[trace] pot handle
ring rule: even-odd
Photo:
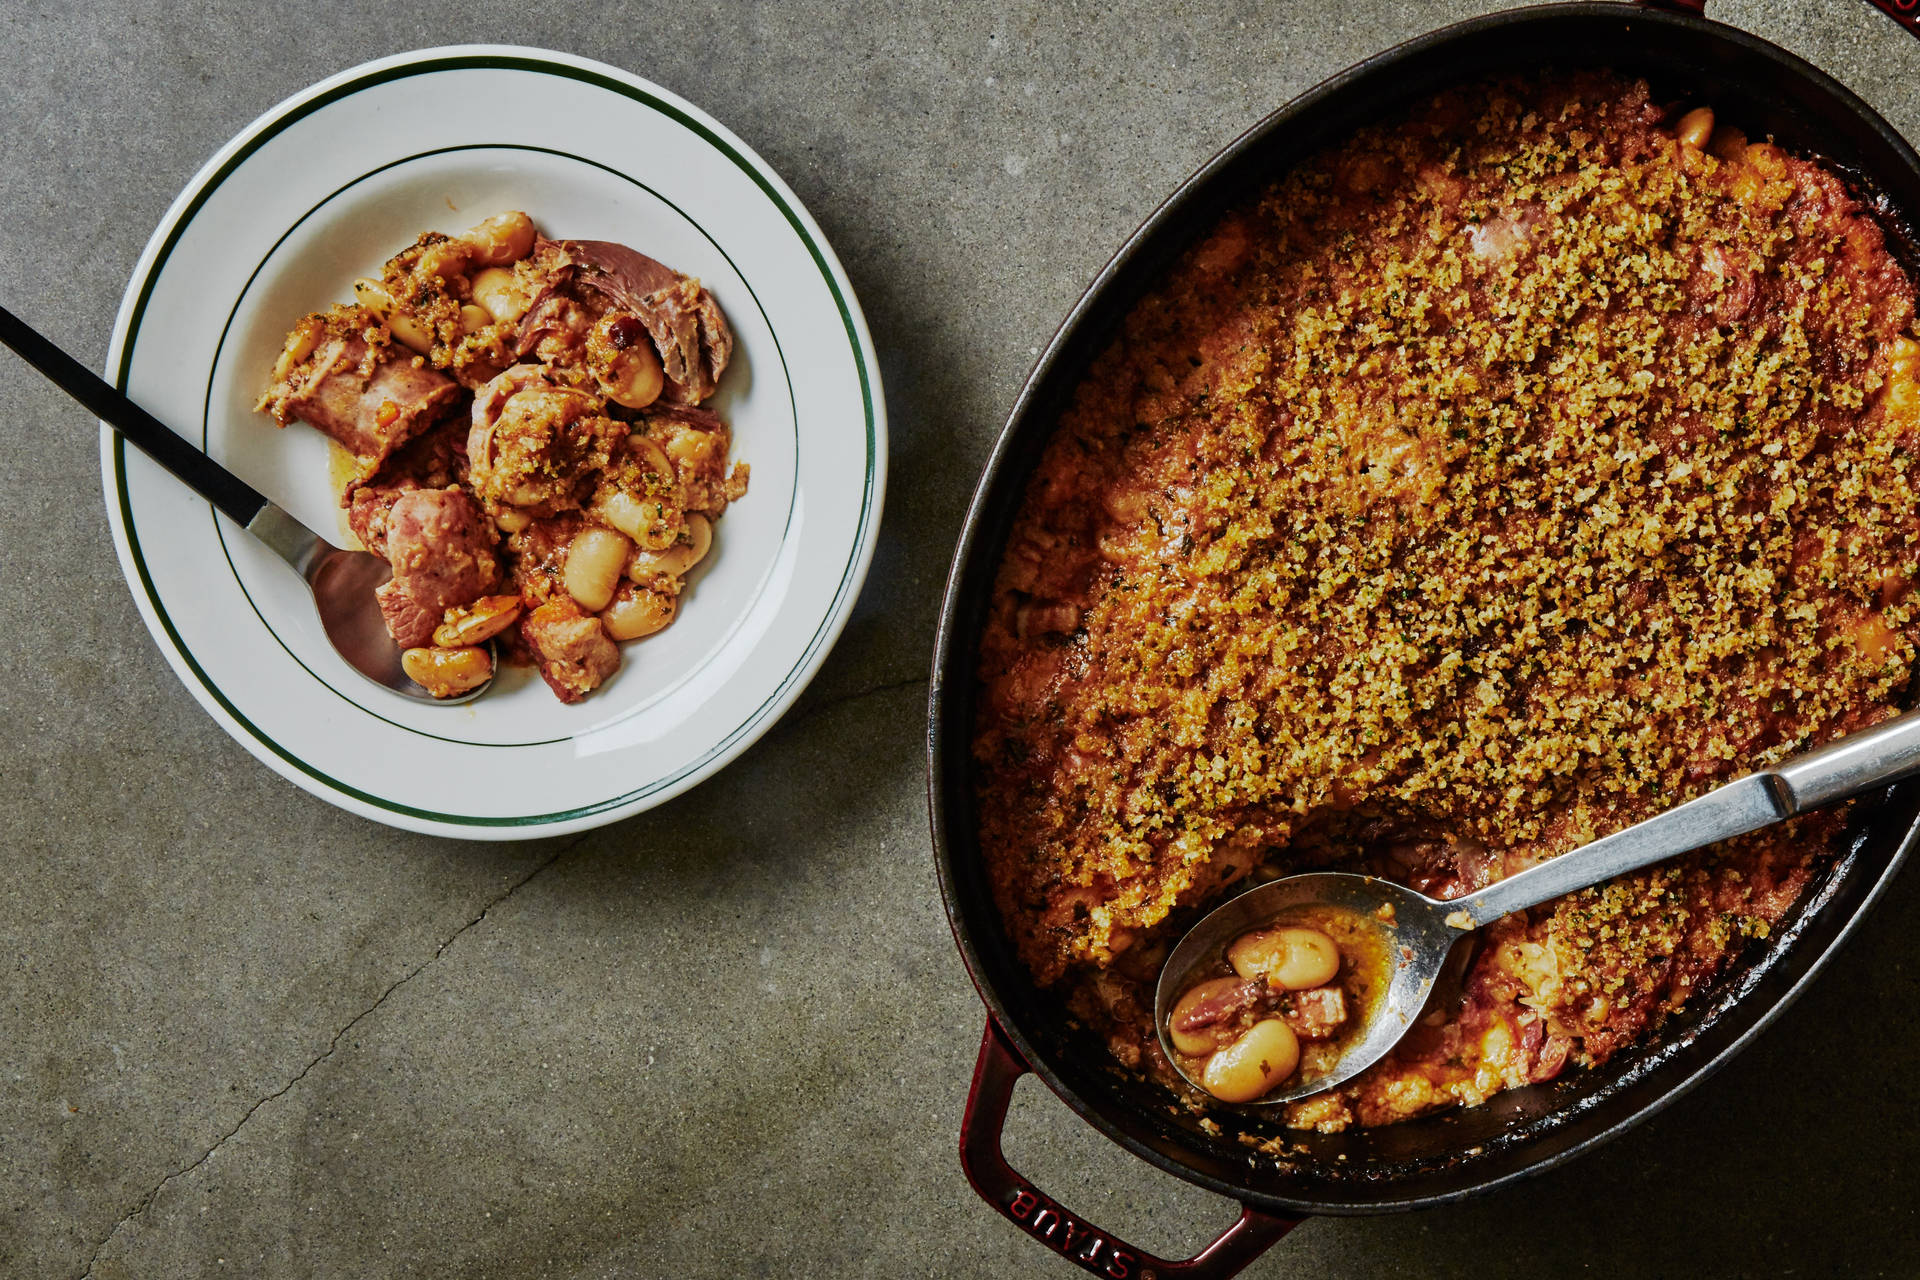
[[[1026,1232],[1087,1272],[1108,1280],[1223,1279],[1236,1275],[1304,1219],[1273,1215],[1244,1204],[1241,1217],[1195,1257],[1181,1261],[1166,1261],[1126,1244],[1075,1215],[1039,1191],[1006,1161],[1000,1141],[1014,1085],[1030,1069],[994,1019],[989,1017],[964,1116],[960,1144],[961,1164],[978,1194]]]
[[[1867,0],[1873,5],[1911,33],[1920,37],[1920,0]],[[1638,0],[1652,7],[1704,14],[1705,0]]]

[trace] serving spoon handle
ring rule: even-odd
[[[1920,773],[1920,709],[1724,785],[1682,805],[1448,903],[1447,925],[1469,931],[1515,912],[1676,856]]]
[[[313,566],[336,549],[240,478],[186,441],[81,363],[4,308],[0,306],[0,339],[25,361],[255,537],[311,582]]]
[[[4,308],[0,306],[0,339],[23,359],[237,523],[246,527],[270,502],[258,491],[175,433],[111,385]]]
[[[4,308],[0,306],[0,341],[285,561],[305,582],[328,640],[351,668],[385,689],[442,706],[458,705],[480,695],[492,678],[456,696],[434,698],[407,674],[401,650],[394,645],[373,591],[390,576],[390,567],[382,557],[335,547],[220,464],[197,449],[119,391]]]

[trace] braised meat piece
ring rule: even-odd
[[[1334,1038],[1347,1018],[1346,996],[1339,986],[1322,986],[1292,994],[1291,1006],[1284,1015],[1286,1022],[1302,1040],[1322,1040]]]
[[[529,295],[518,319],[514,351],[521,361],[557,362],[578,355],[597,316],[575,296],[573,284],[578,272],[577,265],[557,242],[543,239],[537,241],[532,256],[519,270],[528,278],[524,285]]]
[[[420,603],[437,610],[466,605],[496,589],[500,578],[494,527],[474,499],[466,491],[455,489],[405,491],[392,505],[387,521],[386,541],[395,584]]]
[[[619,647],[608,637],[598,617],[584,613],[572,599],[558,595],[527,614],[521,621],[521,635],[544,680],[562,702],[576,702],[601,684],[617,670],[620,664]]]
[[[522,319],[517,347],[523,358],[545,342],[583,343],[594,320],[610,311],[634,316],[643,324],[659,355],[667,383],[667,399],[693,405],[711,396],[732,355],[733,337],[722,312],[710,293],[695,280],[623,245],[599,241],[543,241],[536,243],[533,260],[547,273],[548,286]]]
[[[464,606],[494,591],[501,579],[494,527],[471,496],[460,489],[367,490],[358,490],[352,514],[362,519],[355,529],[369,549],[379,548],[393,567],[394,577],[375,592],[387,625],[396,643],[404,649],[426,645],[448,609]]]
[[[396,581],[390,580],[375,590],[375,597],[388,630],[397,645],[404,650],[429,645],[443,615],[442,611],[429,608],[405,592]]]
[[[1196,1002],[1176,1015],[1172,1025],[1176,1031],[1193,1032],[1232,1021],[1244,1015],[1270,1007],[1273,1002],[1271,990],[1264,979],[1256,979],[1227,986]]]
[[[348,500],[348,526],[365,549],[384,558],[388,558],[387,530],[392,508],[399,498],[416,487],[409,482],[396,485],[359,485],[350,490]]]
[[[362,474],[371,474],[394,450],[456,408],[461,388],[406,349],[391,344],[383,324],[359,306],[335,306],[330,313],[307,316],[290,334],[270,386],[256,407],[270,412],[281,427],[297,417],[337,441],[360,461]]]

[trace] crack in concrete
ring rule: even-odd
[[[324,1051],[310,1061],[282,1086],[254,1102],[235,1125],[192,1162],[167,1174],[122,1217],[92,1251],[78,1280],[90,1280],[100,1256],[121,1230],[145,1213],[169,1184],[201,1167],[223,1146],[236,1136],[264,1105],[287,1094],[316,1067],[333,1055],[341,1041],[354,1027],[377,1011],[390,997],[439,960],[456,940],[483,921],[489,913],[592,836],[590,831],[574,839],[482,907],[480,911],[437,945],[433,954],[386,988],[372,1003],[336,1030]]]
[[[348,1032],[380,1008],[393,994],[435,963],[458,938],[483,921],[493,908],[501,904],[592,836],[589,831],[567,844],[502,893],[487,902],[475,916],[437,945],[433,954],[383,991],[376,1000],[337,1030],[324,1051],[310,1061],[284,1085],[253,1103],[235,1126],[192,1162],[167,1174],[122,1217],[92,1251],[78,1280],[91,1280],[98,1258],[121,1230],[145,1213],[169,1184],[201,1167],[223,1146],[236,1136],[263,1106],[287,1094],[315,1068],[332,1055]],[[928,684],[928,677],[919,676],[880,683],[824,701],[784,720],[780,728],[794,728],[826,712],[865,699]]]

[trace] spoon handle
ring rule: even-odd
[[[1749,774],[1668,811],[1507,878],[1480,891],[1449,902],[1449,926],[1468,931],[1517,911],[1854,795],[1920,773],[1920,711],[1911,711],[1876,727],[1848,735],[1765,771]]]
[[[0,339],[23,359],[237,523],[245,527],[267,504],[267,498],[132,402],[125,395],[0,306]]]

